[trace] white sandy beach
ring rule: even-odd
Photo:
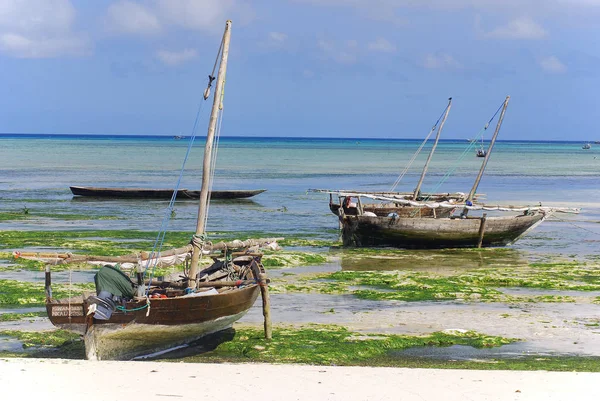
[[[263,401],[300,400],[401,400],[406,401],[438,400],[451,401],[478,400],[558,400],[597,401],[600,397],[600,373],[488,371],[388,368],[250,364],[198,364],[151,362],[94,362],[74,360],[47,359],[43,360],[7,358],[0,360],[0,384],[2,399],[51,400],[69,401],[128,400],[138,399],[153,400],[179,399],[184,400],[259,400]]]

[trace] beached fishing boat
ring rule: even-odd
[[[460,215],[456,216],[441,215],[437,212],[426,215],[407,217],[392,213],[383,216],[365,212],[359,205],[356,214],[348,215],[340,213],[339,218],[342,231],[342,239],[345,246],[389,246],[403,248],[429,248],[503,246],[510,244],[547,218],[555,209],[540,207],[508,207],[477,205],[473,204],[478,186],[490,156],[504,117],[509,99],[507,96],[502,106],[496,129],[472,189],[462,205],[446,201],[436,202],[419,202],[412,200],[391,199],[385,196],[375,196],[367,194],[356,195],[382,201],[392,201],[405,204],[408,206],[426,208],[433,210],[445,209],[450,210],[461,209]],[[467,216],[470,210],[513,212],[521,212],[519,215],[487,217],[487,212],[480,217]]]
[[[231,21],[227,21],[218,57],[220,61],[204,154],[203,171],[196,232],[189,244],[177,249],[161,252],[163,232],[159,233],[153,252],[120,257],[62,254],[15,253],[15,256],[48,261],[54,263],[85,262],[103,266],[95,276],[96,293],[65,299],[55,299],[52,295],[50,264],[46,269],[46,306],[49,319],[55,326],[83,334],[87,358],[92,360],[129,359],[178,347],[229,327],[246,313],[261,292],[265,317],[265,335],[270,338],[269,302],[265,276],[258,248],[262,246],[276,247],[276,238],[212,243],[207,240],[205,232],[210,188],[212,182],[215,151],[214,146],[219,135],[223,91],[229,47]],[[156,267],[182,265],[187,266],[181,274],[169,279],[157,279],[154,274]],[[212,260],[210,266],[200,271],[199,264],[202,258]],[[123,271],[127,268],[135,272],[135,282]],[[213,71],[204,99],[209,97]]]
[[[343,220],[342,237],[345,246],[356,246],[360,247],[377,246],[386,246],[402,248],[423,248],[427,249],[440,248],[504,246],[511,244],[547,217],[547,211],[532,211],[528,208],[528,212],[515,216],[481,217],[472,217],[460,218],[460,216],[440,218],[427,217],[417,218],[358,216],[345,216]]]
[[[106,199],[171,199],[174,193],[174,189],[159,189],[137,188],[113,188],[93,187],[69,186],[73,195],[77,196],[94,197]],[[243,199],[252,197],[266,191],[263,188],[258,190],[211,190],[210,194],[210,199]],[[184,189],[178,189],[176,192],[176,198],[180,200],[185,199],[200,199],[200,191]]]

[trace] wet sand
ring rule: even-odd
[[[452,401],[479,400],[520,400],[597,401],[600,395],[597,383],[600,373],[489,371],[352,367],[331,367],[296,365],[241,364],[193,364],[154,362],[98,362],[63,360],[1,359],[0,364],[0,385],[4,399],[36,399],[70,401],[91,401],[144,399],[149,400],[177,399],[182,400],[255,400],[268,401],[297,400],[330,400],[334,401],[371,400],[410,401],[437,400]]]
[[[524,354],[532,353],[560,355],[600,356],[600,327],[592,324],[600,318],[600,306],[587,303],[542,303],[515,305],[497,303],[415,302],[381,301],[358,300],[350,296],[342,296],[307,294],[273,294],[271,302],[273,324],[338,324],[346,327],[350,330],[368,333],[379,333],[421,335],[447,330],[464,330],[521,340],[520,348]],[[259,325],[262,320],[262,310],[256,306],[239,322]]]

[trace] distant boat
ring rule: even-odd
[[[590,143],[586,143],[586,144],[582,146],[582,149],[588,150],[586,149],[591,149],[591,145]]]
[[[594,141],[594,144],[600,144],[600,141]]]
[[[476,154],[477,157],[484,157],[487,155],[487,151],[484,149],[484,145],[483,136],[481,139],[481,144],[479,149],[477,149]]]
[[[159,189],[137,188],[108,188],[92,187],[70,186],[70,189],[73,195],[80,196],[119,199],[123,198],[134,199],[170,199],[173,194],[173,189]],[[213,190],[210,194],[211,199],[239,199],[252,197],[266,191],[263,188],[258,190]],[[189,190],[185,189],[178,189],[177,194],[177,199],[199,199],[200,191]]]
[[[173,137],[175,138],[173,139],[178,140],[186,138],[184,137],[186,136],[177,135]]]

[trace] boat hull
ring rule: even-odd
[[[161,351],[197,340],[209,334],[228,328],[251,308],[258,296],[260,289],[258,285],[254,284],[236,289],[217,294],[197,297],[178,297],[162,299],[151,299],[149,311],[144,306],[147,302],[130,302],[125,306],[128,310],[142,308],[132,312],[115,311],[108,321],[85,317],[88,305],[85,300],[69,304],[63,301],[49,301],[46,305],[50,321],[57,327],[84,334],[87,358],[93,360],[127,360],[139,356]]]
[[[118,199],[122,198],[127,199],[171,199],[174,191],[170,189],[125,188],[112,188],[90,187],[71,186],[70,189],[73,195],[78,196]],[[267,190],[215,190],[210,193],[211,199],[242,199],[254,196],[266,191]],[[195,191],[184,189],[178,189],[176,199],[199,199],[200,191]]]
[[[402,248],[420,248],[425,249],[436,248],[477,247],[480,236],[481,218],[402,218],[355,216],[344,216],[342,220],[342,238],[345,246],[386,246]],[[541,222],[545,216],[542,212],[536,214],[502,217],[490,217],[486,219],[482,241],[482,247],[499,246],[505,246],[515,241],[528,230]]]

